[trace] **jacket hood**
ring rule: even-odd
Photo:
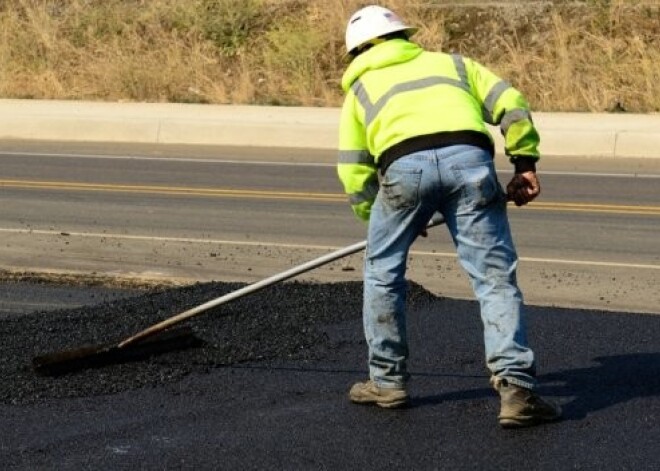
[[[352,61],[344,74],[342,78],[342,89],[346,92],[350,89],[351,85],[362,75],[371,70],[376,70],[400,63],[407,62],[417,57],[423,50],[420,46],[404,39],[393,39],[374,46],[357,57]]]

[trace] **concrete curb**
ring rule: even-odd
[[[0,139],[166,144],[253,146],[326,149],[335,149],[337,144],[339,108],[274,107],[215,105],[116,103],[68,101],[0,100]],[[542,138],[542,154],[564,156],[660,158],[660,114],[546,113],[534,113],[534,118]],[[504,147],[499,131],[492,128],[498,151]]]

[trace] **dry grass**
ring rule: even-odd
[[[344,25],[351,12],[370,1],[347,0],[0,0],[0,97],[19,98],[72,99],[126,101],[270,104],[317,106],[337,106],[342,98],[339,83],[344,66],[341,61]],[[410,22],[423,28],[415,39],[428,48],[464,53],[493,68],[525,93],[535,109],[551,111],[601,111],[660,112],[660,4],[611,0],[524,2],[492,2],[487,6],[453,6],[456,2],[401,0],[386,0],[381,3],[398,11]]]

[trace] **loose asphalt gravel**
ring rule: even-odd
[[[32,370],[30,362],[34,356],[92,345],[114,344],[159,321],[199,304],[237,289],[245,285],[207,283],[184,288],[164,290],[137,296],[74,309],[51,312],[38,312],[6,319],[0,324],[0,335],[6,340],[0,348],[0,354],[5,360],[0,369],[3,378],[7,378],[0,387],[0,401],[11,404],[26,404],[53,398],[95,396],[177,381],[193,372],[206,372],[211,368],[246,362],[273,359],[309,359],[322,357],[327,350],[329,341],[322,326],[360,316],[358,303],[348,304],[341,300],[355,299],[351,284],[337,284],[320,291],[316,286],[297,283],[272,287],[265,292],[207,311],[186,323],[203,343],[201,347],[157,355],[147,360],[87,369],[56,379],[37,374]],[[413,292],[413,298],[423,291],[419,289]]]
[[[346,393],[352,382],[366,377],[366,346],[361,334],[361,283],[313,284],[293,282],[274,286],[215,309],[187,322],[205,346],[161,355],[146,360],[86,370],[54,378],[36,375],[29,364],[34,355],[83,345],[117,341],[157,321],[243,286],[229,283],[207,283],[184,288],[98,293],[89,304],[69,309],[3,313],[0,317],[0,426],[0,468],[5,469],[407,469],[658,469],[660,464],[660,316],[539,307],[528,307],[530,341],[538,356],[542,394],[563,406],[565,419],[559,423],[522,430],[501,430],[496,423],[498,402],[484,366],[481,327],[477,303],[436,297],[415,284],[410,284],[409,323],[412,407],[397,412],[350,404]],[[85,292],[85,287],[71,287],[71,293]]]

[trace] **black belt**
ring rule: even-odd
[[[413,137],[396,144],[384,151],[380,156],[377,164],[381,174],[384,175],[388,167],[396,160],[404,156],[415,152],[457,145],[470,145],[478,147],[494,155],[494,145],[487,134],[476,131],[467,130],[463,131],[451,131]]]

